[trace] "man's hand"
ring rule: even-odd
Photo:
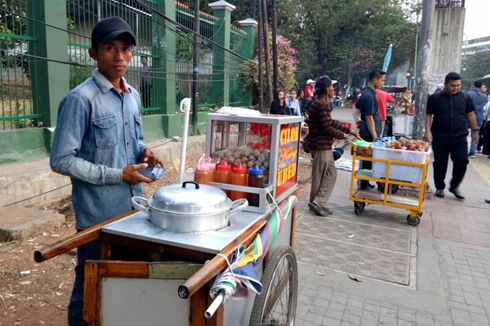
[[[139,170],[144,169],[148,167],[148,163],[140,163],[142,164],[130,165],[123,169],[122,181],[131,185],[134,185],[142,182],[147,183],[151,183],[155,181],[155,180],[146,177],[138,173]]]
[[[148,165],[148,167],[153,167],[158,166],[163,167],[163,163],[159,158],[155,156],[154,152],[149,148],[145,148],[145,149],[140,158],[142,163],[147,163]]]
[[[475,130],[472,135],[473,137],[473,142],[474,144],[478,144],[479,140],[479,130]]]
[[[427,130],[424,135],[424,141],[431,142],[432,142],[432,134],[430,130]]]

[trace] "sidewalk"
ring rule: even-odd
[[[463,201],[456,200],[447,190],[445,199],[435,198],[425,201],[425,209],[419,226],[415,228],[407,225],[405,220],[407,213],[403,210],[373,205],[368,205],[363,216],[355,216],[352,202],[348,201],[349,172],[339,171],[337,183],[330,202],[335,214],[325,218],[312,215],[308,210],[309,184],[305,185],[299,193],[300,201],[295,251],[297,255],[300,276],[297,318],[297,325],[490,325],[490,205],[483,202],[490,197],[490,158],[480,155],[472,160],[460,189],[467,198]],[[309,169],[309,162],[302,159],[300,169]],[[433,188],[432,169],[430,165],[429,183]]]

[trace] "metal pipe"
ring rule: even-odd
[[[206,311],[205,311],[204,315],[206,319],[210,319],[214,314],[221,304],[224,302],[225,294],[222,290],[218,295],[213,301]]]
[[[199,100],[198,89],[198,75],[199,71],[200,39],[200,19],[199,15],[200,11],[199,5],[200,1],[199,0],[195,0],[194,15],[194,23],[193,46],[194,51],[193,56],[192,81],[192,120],[193,130],[194,134],[197,134],[197,120]]]

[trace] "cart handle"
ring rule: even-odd
[[[96,240],[100,238],[101,229],[106,225],[121,219],[138,212],[139,211],[133,210],[120,215],[82,231],[74,234],[64,239],[58,241],[39,249],[34,252],[34,260],[39,263],[49,259],[67,252],[73,249],[88,243]]]
[[[267,219],[261,219],[256,222],[224,248],[220,253],[210,260],[200,269],[182,284],[178,288],[178,294],[180,298],[187,299],[195,293],[228,266],[225,257],[230,257],[237,248],[244,244],[247,246],[267,223]]]

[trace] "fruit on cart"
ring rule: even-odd
[[[412,151],[422,151],[427,152],[429,149],[429,143],[426,142],[421,140],[417,140],[411,139],[413,140],[390,141],[392,142],[388,143],[387,147],[393,149],[398,149]]]

